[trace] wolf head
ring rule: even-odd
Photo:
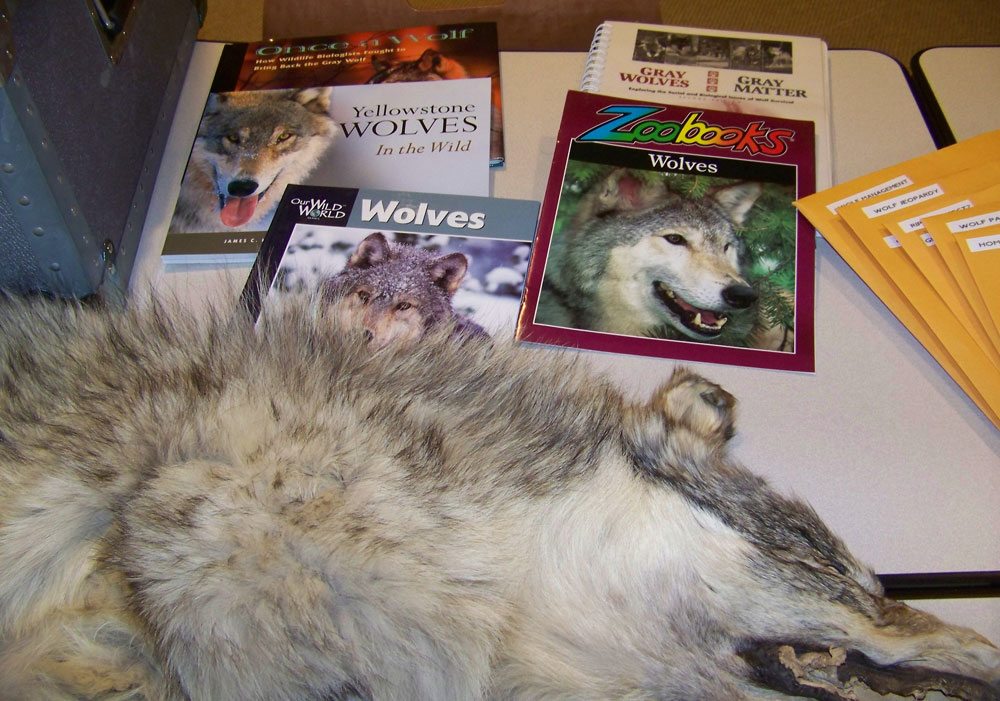
[[[380,56],[373,56],[372,65],[376,72],[367,82],[374,83],[409,82],[463,78],[469,77],[464,67],[458,62],[447,57],[434,49],[426,49],[418,59],[410,61],[403,61],[391,62]]]
[[[281,90],[217,93],[210,96],[199,128],[192,160],[207,166],[218,202],[215,215],[224,227],[234,228],[261,221],[275,206],[285,184],[300,181],[312,170],[329,145],[332,133],[329,112],[331,88],[309,88],[298,90]]]
[[[683,337],[704,341],[719,337],[732,316],[753,306],[759,296],[744,275],[745,248],[737,232],[763,189],[758,183],[748,182],[716,189],[702,199],[690,199],[671,193],[664,188],[637,183],[626,171],[616,171],[583,199],[573,226],[578,229],[566,254],[568,274],[577,279],[573,284],[586,293],[577,304],[591,308],[591,322],[597,330],[642,335],[665,326]]]
[[[451,302],[468,270],[468,261],[464,254],[454,253],[437,256],[414,246],[390,244],[382,233],[372,233],[360,243],[343,270],[326,282],[323,289],[324,299],[331,303],[340,323],[349,328],[363,328],[371,348],[378,350],[390,344],[407,344],[417,341],[430,329],[456,317]]]

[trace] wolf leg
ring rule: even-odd
[[[965,701],[997,701],[1000,697],[1000,651],[973,631],[945,624],[928,614],[886,598],[874,574],[857,561],[808,506],[775,493],[764,481],[725,459],[726,440],[733,434],[733,398],[720,388],[688,371],[680,370],[656,392],[648,405],[629,408],[623,427],[626,450],[639,472],[679,493],[706,512],[714,514],[743,538],[749,549],[739,575],[728,579],[717,569],[707,574],[725,602],[743,601],[743,605],[728,609],[721,623],[737,633],[737,652],[755,672],[761,685],[794,696],[822,699],[853,698],[845,683],[854,677],[878,692],[943,690]],[[832,677],[798,659],[803,655],[828,654],[831,648],[844,650],[843,660],[833,666]],[[840,686],[844,693],[829,690]]]
[[[684,368],[677,368],[667,381],[656,390],[647,404],[628,407],[623,423],[623,434],[632,455],[642,469],[658,474],[668,471],[681,478],[686,471],[699,472],[709,456],[724,457],[728,441],[735,433],[735,398],[718,385]]]
[[[654,393],[649,405],[651,409],[662,413],[670,428],[677,430],[686,430],[705,443],[715,446],[721,446],[735,434],[734,426],[736,399],[718,385],[685,368],[677,368],[667,382]]]

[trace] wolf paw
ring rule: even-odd
[[[651,406],[662,413],[668,425],[686,428],[705,441],[720,444],[730,439],[735,433],[734,423],[736,399],[718,385],[688,370],[681,368],[676,370],[668,381],[657,390],[651,401]]]

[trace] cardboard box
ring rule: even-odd
[[[497,21],[500,50],[587,51],[597,26],[604,20],[615,19],[657,23],[661,21],[658,0],[634,0],[626,5],[586,0],[575,2],[538,2],[534,0],[465,0],[413,0],[413,4],[399,0],[373,0],[332,9],[328,0],[298,0],[294,2],[265,0],[263,16],[264,35],[270,37],[316,36],[349,32],[478,21]]]

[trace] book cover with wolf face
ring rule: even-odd
[[[814,190],[813,124],[809,122],[659,105],[571,91],[566,102],[527,281],[518,334],[521,340],[606,351],[809,372],[814,368],[814,231],[791,204],[798,197]]]

